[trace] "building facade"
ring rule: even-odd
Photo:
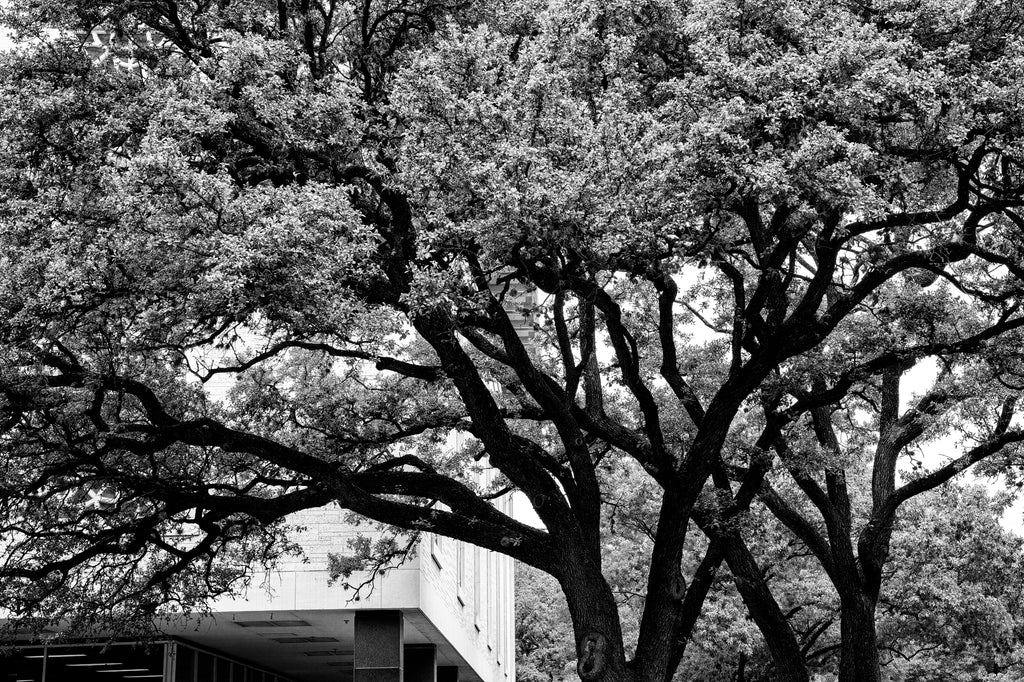
[[[162,628],[168,639],[144,644],[121,642],[111,645],[54,639],[52,644],[32,644],[0,656],[0,682],[514,682],[514,568],[511,558],[447,538],[424,533],[411,560],[373,580],[372,588],[358,593],[339,582],[330,585],[329,554],[344,548],[360,530],[347,521],[347,513],[333,506],[296,514],[290,521],[302,527],[294,539],[305,551],[306,559],[283,563],[256,580],[245,594],[217,601],[208,617],[166,622]],[[355,586],[370,576],[357,571],[348,581]],[[510,512],[511,499],[507,497],[497,503]]]

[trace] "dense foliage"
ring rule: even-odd
[[[990,497],[982,488],[948,485],[915,499],[897,521],[893,531],[893,555],[878,609],[878,642],[884,679],[900,682],[978,681],[1009,682],[1024,677],[1024,591],[1022,539],[999,525],[1006,512],[1004,499]],[[743,524],[768,583],[788,618],[813,679],[835,680],[840,665],[840,605],[826,575],[801,544],[769,514],[755,507]],[[773,661],[754,623],[744,616],[744,605],[731,576],[723,571],[716,575],[675,679],[715,682],[719,681],[754,682],[774,679]],[[575,653],[569,627],[569,615],[553,578],[523,565],[517,575],[517,678],[527,682],[558,682],[575,679]],[[605,554],[605,568],[627,629],[635,629],[643,600],[646,556],[628,550],[641,544],[644,513],[635,505],[620,505],[615,515],[607,517],[605,529],[615,548]],[[688,552],[689,561],[699,560],[699,547]],[[626,490],[625,497],[638,496],[636,490]]]
[[[907,565],[933,565],[897,541],[897,521],[916,501],[977,463],[1018,481],[1022,366],[1024,9],[1011,2],[930,0],[616,0],[363,0],[42,0],[3,5],[16,46],[0,60],[0,599],[19,625],[62,619],[81,628],[146,621],[162,608],[196,608],[287,549],[286,515],[330,502],[410,531],[428,530],[509,554],[556,579],[570,614],[580,678],[664,682],[690,654],[689,642],[741,625],[736,607],[719,629],[698,625],[702,606],[726,569],[779,680],[808,680],[811,666],[786,592],[775,588],[748,516],[771,514],[823,582],[820,608],[837,611],[836,667],[843,682],[880,680],[888,583]],[[622,485],[645,491],[635,597],[621,617],[608,555],[621,540],[603,525]],[[545,528],[525,526],[488,503],[504,487],[525,492]],[[915,637],[953,653],[945,622],[914,613]],[[483,456],[502,476],[483,490],[473,470]],[[226,395],[203,388],[223,376],[236,377]],[[452,452],[452,430],[471,444]]]

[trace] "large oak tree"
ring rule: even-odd
[[[0,63],[0,534],[0,604],[19,615],[100,627],[108,617],[145,619],[168,605],[189,609],[245,578],[246,567],[288,548],[283,521],[292,512],[331,503],[414,532],[424,529],[500,551],[554,576],[568,600],[582,679],[664,681],[676,670],[717,567],[726,564],[783,680],[808,679],[799,643],[746,541],[739,517],[755,502],[767,505],[810,549],[834,583],[841,603],[843,680],[878,679],[874,619],[895,516],[903,502],[987,458],[1012,466],[1019,429],[1024,225],[1022,10],[1012,3],[659,0],[567,2],[460,0],[157,0],[40,2],[3,10],[17,46]],[[598,465],[622,457],[658,506],[638,627],[627,642],[603,564],[602,508],[609,483]],[[525,492],[545,527],[533,529],[498,511],[474,480],[474,455],[502,472],[501,486]],[[868,520],[858,521],[845,473],[850,458],[870,451],[874,464]],[[914,445],[934,436],[956,453],[903,475]],[[693,575],[682,575],[692,522],[710,541]],[[543,305],[525,316],[539,328],[524,341],[515,292],[536,291]],[[921,365],[931,386],[908,406],[904,375]],[[226,397],[202,387],[223,374],[238,377]],[[446,443],[452,430],[465,433],[472,445],[453,453]],[[78,504],[86,490],[106,491],[103,504]]]

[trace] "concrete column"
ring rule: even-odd
[[[398,611],[367,611],[357,610],[354,616],[354,682],[403,682],[403,645],[404,633],[402,612]]]
[[[405,659],[404,668],[404,682],[437,682],[436,675],[436,646],[432,644],[420,644],[416,645],[406,645],[404,652]]]
[[[437,677],[436,682],[459,682],[459,670],[458,666],[439,666],[437,669]]]

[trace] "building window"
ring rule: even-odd
[[[504,620],[503,616],[505,612],[504,595],[504,556],[498,554],[495,558],[495,593],[494,597],[495,605],[495,637],[497,653],[497,661],[500,666],[505,661],[504,638]]]
[[[193,649],[179,645],[176,650],[175,678],[175,682],[194,682],[195,676],[195,663],[196,653]]]
[[[485,582],[487,618],[486,627],[486,641],[488,648],[493,650],[496,618],[496,607],[493,588],[494,576],[493,564],[494,560],[493,552],[487,550],[486,555],[486,569],[484,577]]]
[[[457,586],[456,595],[460,605],[464,606],[466,602],[465,599],[465,575],[466,571],[465,550],[465,543],[458,541],[456,543],[456,577]]]
[[[509,670],[514,667],[515,658],[515,624],[514,620],[515,606],[514,579],[515,581],[515,561],[509,558],[508,569],[508,577],[505,588],[506,592],[506,603],[508,606],[508,614],[506,617],[506,623],[510,626],[506,634],[506,649],[511,660],[510,665],[506,667],[505,675],[509,677]]]
[[[442,568],[440,557],[441,552],[440,541],[440,536],[435,533],[430,533],[430,554],[432,559],[438,568]]]
[[[480,555],[482,550],[478,547],[474,546],[473,557],[473,620],[477,630],[481,630],[482,618],[482,606],[483,598],[481,585],[482,581],[481,559]]]

